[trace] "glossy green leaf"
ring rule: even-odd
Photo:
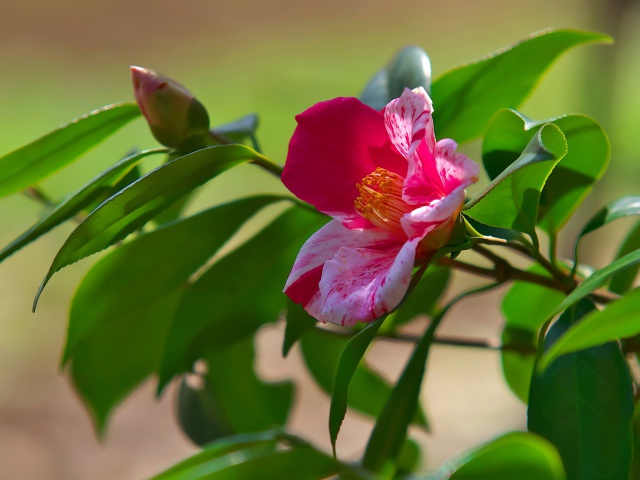
[[[103,195],[106,190],[113,193],[110,187],[118,183],[145,157],[154,154],[167,152],[165,149],[154,149],[136,153],[121,160],[63,200],[31,227],[8,245],[0,251],[0,261],[5,259],[23,247],[85,209]]]
[[[214,127],[212,130],[215,134],[219,135],[226,140],[236,143],[240,143],[254,135],[259,125],[259,119],[257,114],[253,113],[242,117],[232,122],[222,125]]]
[[[360,96],[362,102],[377,110],[381,110],[392,100],[401,96],[404,88],[412,88],[423,87],[429,94],[431,85],[431,67],[429,58],[424,50],[416,46],[409,46],[400,50],[385,67],[377,72],[368,83]]]
[[[286,357],[293,346],[306,332],[314,328],[318,322],[306,312],[302,306],[293,302],[289,299],[287,299],[286,325],[281,356]]]
[[[566,480],[562,461],[556,449],[545,439],[533,434],[521,432],[512,432],[491,441],[469,452],[463,454],[445,463],[443,467],[431,478],[435,480],[479,480],[483,479],[500,480]]]
[[[235,433],[245,433],[283,426],[287,420],[292,403],[294,390],[292,382],[267,383],[258,378],[254,370],[255,351],[253,338],[248,337],[225,348],[211,349],[202,356],[208,366],[207,372],[204,376],[210,388],[211,397],[220,408],[220,415]]]
[[[113,104],[93,111],[70,122],[26,145],[0,157],[0,196],[11,194],[21,190],[51,174],[76,159],[84,153],[108,137],[126,124],[140,115],[140,111],[136,104]]]
[[[561,130],[553,124],[546,124],[538,130],[518,159],[494,178],[484,190],[465,205],[465,214],[486,225],[525,232],[534,238],[540,195],[547,179],[555,166],[567,151],[567,145]]]
[[[640,289],[635,289],[628,293],[620,299],[608,305],[602,310],[596,310],[588,314],[579,322],[574,325],[555,342],[544,355],[539,363],[541,368],[547,368],[555,359],[564,354],[584,349],[622,338],[630,337],[640,333]]]
[[[590,478],[628,479],[631,460],[632,442],[633,389],[628,367],[617,343],[611,342],[590,349],[568,354],[556,359],[541,375],[534,375],[531,386],[528,414],[528,426],[530,431],[540,434],[556,446],[563,460],[568,480],[582,480]],[[583,300],[578,304],[570,308],[552,325],[545,340],[545,347],[552,345],[577,321],[595,309],[593,302]]]
[[[66,344],[62,362],[71,361],[71,376],[77,391],[90,409],[98,431],[102,432],[112,408],[141,382],[158,369],[165,348],[166,338],[177,304],[183,293],[183,286],[190,276],[217,251],[257,209],[282,197],[263,196],[246,199],[213,208],[187,219],[139,237],[115,250],[98,262],[86,275],[74,296],[70,310]]]
[[[596,271],[577,287],[552,313],[550,317],[554,316],[580,300],[596,290],[604,286],[613,275],[639,264],[640,262],[640,248],[622,257],[603,268]]]
[[[494,53],[489,56],[447,72],[434,81],[432,92],[435,108],[434,116],[435,130],[439,138],[449,137],[459,142],[467,141],[483,133],[488,123],[495,112],[503,108],[518,108],[533,90],[551,64],[560,54],[573,47],[590,43],[611,43],[611,38],[603,34],[566,29],[564,30],[547,30],[535,33],[524,40]]]
[[[221,349],[250,336],[262,325],[276,321],[287,304],[282,290],[295,259],[303,243],[327,221],[326,217],[295,205],[245,243],[213,264],[193,282],[185,286],[185,293],[172,321],[159,374],[159,391],[175,375],[190,370],[191,365],[202,355],[217,348]]]
[[[330,408],[329,425],[330,438],[335,456],[337,438],[347,410],[349,386],[366,351],[384,320],[384,317],[373,322],[368,323],[365,327],[352,337],[342,351],[338,365],[334,382]],[[413,411],[410,416],[413,417]]]
[[[320,388],[330,395],[334,389],[334,382],[336,378],[341,356],[347,345],[349,339],[317,330],[306,332],[301,340],[301,347],[306,366]],[[357,366],[348,386],[348,406],[356,411],[375,417],[379,415],[392,389],[388,382],[368,366],[365,361],[361,361]],[[426,418],[421,408],[413,418],[413,423],[427,429]]]
[[[640,269],[640,264],[635,264],[634,266],[617,272],[612,275],[609,282],[609,290],[615,293],[622,294],[626,292],[632,287]],[[628,233],[615,256],[615,261],[634,251],[640,249],[640,221],[638,221]]]
[[[516,280],[508,290],[502,301],[501,308],[505,321],[502,337],[502,345],[508,345],[528,351],[501,350],[501,356],[503,373],[508,386],[516,396],[526,404],[528,400],[530,383],[536,360],[536,348],[538,333],[541,327],[550,316],[557,305],[561,303],[565,296],[562,292],[544,287],[540,285]],[[543,267],[533,266],[529,271],[543,275],[547,274]],[[522,308],[526,305],[535,305],[535,308]]]
[[[567,115],[541,121],[533,120],[513,110],[505,109],[496,114],[489,125],[483,141],[483,162],[486,170],[491,178],[495,178],[517,158],[538,129],[545,124],[551,123],[559,127],[565,136],[568,148],[566,153],[548,178],[540,198],[539,225],[548,232],[556,232],[563,226],[590,191],[594,182],[601,178],[609,162],[610,148],[607,136],[599,125],[592,119],[583,115]]]
[[[233,167],[263,157],[248,147],[240,145],[230,145],[206,148],[165,163],[104,202],[85,219],[70,235],[56,256],[36,295],[34,302],[34,308],[42,291],[54,273],[66,266],[112,245],[143,225],[161,211],[183,196],[217,175]]]

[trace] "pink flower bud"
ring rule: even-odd
[[[131,72],[135,98],[148,123],[154,137],[163,145],[173,148],[184,148],[199,143],[203,143],[209,128],[209,117],[205,108],[185,87],[171,79],[151,70],[139,67],[133,66]]]

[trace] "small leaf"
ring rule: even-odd
[[[575,324],[552,345],[540,360],[540,368],[546,368],[561,355],[599,345],[622,338],[626,338],[640,333],[640,288],[631,291],[620,299],[606,306],[605,310],[595,310],[587,315],[579,322]]]
[[[223,125],[217,126],[212,129],[214,133],[220,135],[226,139],[235,143],[240,143],[254,135],[259,123],[259,119],[257,114],[253,113],[242,117],[232,122]]]
[[[329,424],[330,437],[335,457],[337,438],[347,410],[348,396],[349,385],[364,355],[370,344],[384,320],[384,317],[368,324],[364,328],[351,338],[342,352],[338,366],[334,383],[330,409]],[[410,416],[413,417],[413,411]]]
[[[567,115],[541,121],[533,120],[511,109],[506,109],[499,112],[493,117],[483,140],[482,155],[485,168],[491,179],[496,177],[516,159],[538,129],[545,124],[552,123],[561,129],[567,141],[567,152],[553,171],[545,184],[540,200],[539,225],[552,235],[561,228],[590,191],[593,185],[603,174],[609,162],[610,150],[608,139],[601,127],[592,119],[583,115]]]
[[[633,413],[633,392],[630,374],[624,356],[616,343],[612,342],[600,346],[568,354],[556,359],[541,375],[534,375],[531,386],[528,414],[528,426],[530,430],[543,436],[556,446],[563,460],[568,480],[582,480],[592,478],[628,479],[631,460],[632,442],[631,420]],[[558,321],[553,324],[545,340],[545,347],[553,346],[571,325],[596,308],[591,301],[585,300],[565,311]]]
[[[140,115],[140,111],[136,104],[114,104],[95,110],[64,125],[33,142],[0,157],[0,196],[11,194],[21,190],[51,174],[74,160],[115,132],[126,124]]]
[[[502,344],[524,347],[531,347],[531,352],[527,353],[505,349],[501,351],[502,367],[507,384],[520,400],[527,404],[530,384],[535,364],[536,356],[535,347],[539,330],[555,308],[566,297],[562,292],[544,287],[540,285],[521,281],[515,281],[503,298],[501,306],[502,312],[505,318],[505,325],[502,335]],[[541,266],[534,266],[528,270],[541,275],[549,275]],[[523,308],[523,305],[535,305],[537,308]]]
[[[102,250],[124,238],[184,195],[221,173],[233,167],[261,156],[250,148],[242,145],[230,145],[206,148],[184,156],[162,165],[107,200],[89,215],[70,235],[56,256],[36,295],[34,302],[34,310],[40,295],[53,274],[66,266]]]
[[[545,124],[533,137],[519,158],[495,178],[484,190],[465,205],[465,214],[484,224],[491,226],[522,231],[534,238],[540,194],[548,177],[557,163],[567,151],[567,145],[561,130],[553,124]]]
[[[580,299],[584,298],[594,291],[604,286],[613,275],[632,267],[640,263],[640,248],[622,257],[603,268],[596,271],[583,282],[570,294],[565,299],[550,315],[550,318],[578,302]]]
[[[287,299],[287,303],[286,326],[282,350],[282,356],[286,357],[293,346],[306,332],[316,327],[317,321],[306,312],[302,306]]]
[[[546,30],[532,34],[526,39],[474,62],[456,68],[440,76],[433,84],[432,95],[436,109],[434,113],[435,130],[439,138],[451,137],[460,143],[469,140],[483,133],[489,121],[495,112],[503,108],[517,108],[527,98],[549,67],[558,56],[573,47],[584,44],[595,43],[612,43],[611,38],[603,34],[567,29],[563,30]]]
[[[640,265],[636,264],[634,266],[617,272],[612,275],[609,282],[609,290],[615,293],[622,294],[628,291],[633,285],[639,271]],[[638,221],[632,229],[628,233],[615,256],[616,260],[636,250],[640,249],[640,221]]]
[[[432,480],[478,480],[482,479],[501,480],[565,480],[564,470],[561,458],[554,446],[542,438],[532,434],[521,432],[512,432],[500,437],[458,457],[446,462],[440,470],[435,473]]]
[[[118,182],[144,158],[149,155],[167,152],[163,149],[154,149],[136,153],[121,160],[62,201],[30,228],[0,251],[0,261],[2,261],[23,247],[46,233],[83,210],[90,205],[114,184]]]
[[[349,339],[318,330],[314,330],[306,333],[301,340],[302,353],[306,366],[319,387],[329,395],[333,391],[342,352],[344,351]],[[392,388],[386,380],[368,366],[365,361],[361,361],[356,368],[348,387],[348,406],[356,411],[375,417],[379,415],[382,410],[387,399],[391,393]],[[413,419],[414,424],[426,429],[427,423],[423,410],[419,409]]]
[[[96,263],[81,283],[72,301],[65,349],[62,364],[72,361],[71,376],[76,389],[92,413],[98,432],[102,433],[112,408],[141,382],[158,369],[166,343],[166,338],[175,308],[183,293],[183,286],[190,276],[225,243],[230,236],[257,210],[281,197],[264,196],[251,198],[216,207],[184,220],[139,237],[115,250]]]

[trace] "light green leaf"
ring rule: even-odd
[[[434,116],[435,130],[439,138],[451,137],[458,142],[467,141],[483,133],[489,121],[495,112],[503,108],[517,108],[528,97],[549,67],[560,54],[575,46],[592,43],[612,43],[610,36],[592,32],[565,29],[563,30],[546,30],[532,34],[526,39],[474,62],[456,68],[440,76],[433,84],[432,92],[435,108]]]
[[[540,199],[539,225],[552,235],[561,228],[591,190],[592,186],[603,174],[609,162],[610,150],[608,139],[601,127],[592,119],[583,115],[567,115],[541,121],[533,120],[511,109],[505,109],[496,114],[489,125],[483,141],[483,162],[486,170],[491,178],[495,178],[515,160],[537,130],[545,124],[552,123],[561,129],[567,141],[567,152],[555,168],[547,180]]]
[[[146,156],[166,152],[166,149],[154,149],[136,153],[121,160],[63,200],[30,228],[0,251],[0,262],[14,253],[18,250],[72,217],[86,208],[103,195],[105,191],[113,192],[110,187],[116,184],[123,178]]]
[[[430,480],[478,480],[482,479],[501,480],[565,480],[565,476],[561,458],[553,445],[537,435],[521,432],[512,432],[498,438],[448,461],[432,476]]]
[[[587,315],[579,322],[574,325],[553,344],[541,359],[540,364],[541,369],[547,368],[555,359],[564,354],[581,350],[619,339],[633,336],[640,333],[640,288],[631,291],[620,299],[608,305],[602,310],[595,310]]]
[[[617,343],[612,342],[589,349],[571,353],[558,358],[545,370],[532,378],[528,414],[528,429],[546,438],[556,446],[563,460],[568,480],[583,480],[587,478],[628,479],[631,461],[632,445],[633,388],[628,366]],[[584,322],[596,306],[586,299],[565,311],[550,329],[545,340],[545,346],[549,353],[575,322]]]
[[[140,111],[136,104],[113,104],[91,112],[64,125],[33,142],[0,157],[0,196],[11,194],[21,190],[51,174],[74,160],[115,132],[123,126],[140,115]]]
[[[125,237],[183,196],[217,175],[235,166],[263,157],[250,148],[242,145],[230,145],[206,148],[165,163],[104,202],[95,210],[73,231],[57,254],[35,297],[34,308],[42,291],[54,273],[66,266],[104,249]]]
[[[264,196],[246,199],[213,208],[194,216],[139,237],[115,250],[98,262],[86,275],[72,300],[66,344],[62,364],[71,361],[71,376],[77,391],[91,412],[98,432],[102,433],[112,408],[141,382],[158,369],[166,343],[166,338],[177,304],[183,293],[183,286],[190,276],[217,251],[238,228],[257,210],[281,197]]]
[[[525,232],[534,238],[540,195],[547,179],[555,166],[567,151],[567,145],[561,130],[553,124],[546,124],[538,130],[518,159],[491,181],[484,190],[465,205],[465,214],[486,225]]]

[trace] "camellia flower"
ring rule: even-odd
[[[381,113],[352,98],[339,98],[317,104],[296,117],[298,124],[291,140],[282,180],[290,191],[334,219],[308,239],[299,253],[283,291],[295,302],[302,304],[307,312],[320,321],[346,325],[374,320],[396,308],[407,292],[414,266],[428,262],[437,250],[447,244],[464,203],[466,187],[477,181],[478,165],[463,154],[456,152],[457,144],[451,139],[435,140],[432,117],[432,102],[424,89],[405,90],[401,97],[390,102]]]

